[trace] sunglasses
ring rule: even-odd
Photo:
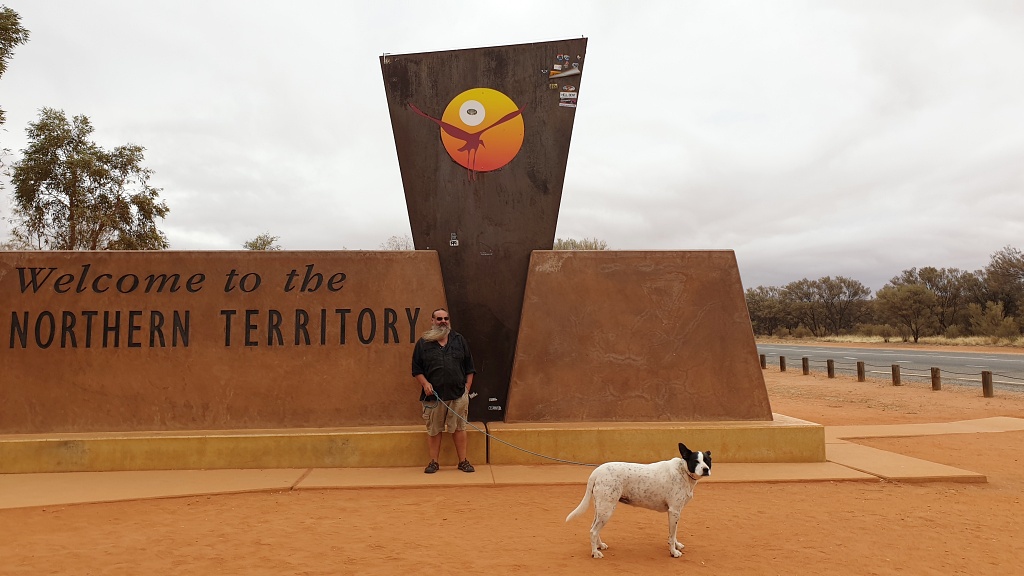
[[[440,321],[448,321],[450,318],[446,316],[444,317],[435,317],[435,320]]]

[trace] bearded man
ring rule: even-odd
[[[465,425],[468,417],[469,395],[475,372],[473,361],[468,343],[464,337],[450,328],[450,315],[443,307],[432,312],[431,327],[416,343],[412,359],[412,374],[421,387],[420,400],[423,406],[423,416],[426,421],[429,455],[431,459],[424,472],[430,474],[437,472],[439,468],[438,460],[443,431],[451,433],[459,461],[458,470],[469,473],[476,471],[467,459],[467,436]]]

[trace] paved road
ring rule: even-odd
[[[767,365],[779,366],[779,355],[786,358],[787,370],[801,370],[802,357],[808,357],[811,371],[826,372],[826,360],[834,360],[836,372],[842,374],[856,374],[856,362],[863,361],[870,378],[891,378],[891,365],[900,364],[901,380],[931,381],[930,368],[935,367],[940,368],[942,383],[981,386],[981,371],[992,371],[994,384],[998,387],[1024,389],[1024,354],[962,352],[958,351],[920,351],[900,349],[888,349],[802,345],[757,344],[758,352],[765,355]]]

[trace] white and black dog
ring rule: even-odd
[[[692,452],[683,443],[679,443],[680,458],[648,464],[620,462],[608,462],[597,467],[589,477],[586,492],[580,504],[567,516],[566,522],[583,513],[589,506],[592,496],[595,502],[595,517],[590,532],[593,559],[603,558],[602,550],[608,547],[600,538],[600,532],[612,515],[618,502],[669,514],[668,546],[672,557],[679,557],[684,546],[676,538],[678,524],[682,508],[693,498],[693,489],[700,478],[711,474],[711,452]]]

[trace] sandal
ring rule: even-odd
[[[439,470],[439,465],[436,460],[431,460],[431,461],[424,470],[424,473],[429,474],[433,474]]]
[[[461,461],[458,465],[458,469],[463,472],[468,473],[475,472],[475,468],[469,463],[468,459]]]

